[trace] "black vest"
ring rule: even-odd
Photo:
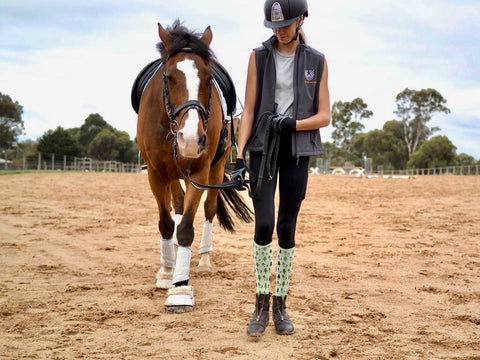
[[[320,85],[324,64],[324,55],[305,44],[301,38],[301,42],[297,47],[295,55],[294,74],[294,94],[293,113],[294,119],[299,120],[308,118],[318,113],[318,101]],[[256,100],[254,112],[254,122],[251,134],[246,146],[249,151],[262,151],[264,146],[266,126],[260,119],[265,112],[275,112],[275,97],[276,71],[273,52],[273,47],[276,39],[273,35],[269,40],[265,41],[262,46],[254,50],[257,70]],[[297,131],[292,133],[292,156],[304,156],[321,155],[323,152],[319,129],[307,131]]]

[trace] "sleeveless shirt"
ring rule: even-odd
[[[274,49],[274,56],[276,72],[275,99],[278,114],[286,115],[292,117],[293,115],[293,105],[294,99],[293,82],[294,64],[295,54],[287,55],[282,54],[276,49]]]

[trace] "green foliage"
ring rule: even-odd
[[[342,149],[345,160],[351,160],[352,156],[353,139],[357,133],[359,133],[365,126],[359,121],[361,121],[372,116],[373,112],[369,110],[367,105],[361,98],[357,98],[350,102],[336,101],[332,107],[332,124],[335,129],[332,134],[332,137],[334,144]]]
[[[81,156],[81,149],[77,140],[72,134],[71,130],[66,130],[59,126],[54,130],[49,130],[42,136],[40,138],[38,142],[37,150],[42,153],[63,155],[72,156]]]
[[[24,123],[22,119],[23,107],[16,101],[14,102],[9,95],[0,93],[0,150],[6,150],[12,148],[14,144],[17,140],[19,135],[21,135],[24,129]]]
[[[78,137],[79,143],[86,149],[88,149],[91,143],[94,139],[102,130],[106,129],[113,132],[113,127],[106,122],[101,115],[97,114],[91,114],[85,119],[84,124],[80,127]]]
[[[115,130],[110,130],[107,128],[103,128],[95,137],[90,144],[88,150],[90,157],[100,160],[113,160],[123,162],[134,162],[136,159],[136,155],[135,146],[126,132],[119,132]]]
[[[396,100],[397,109],[395,113],[400,119],[400,121],[403,125],[403,129],[402,138],[407,148],[410,157],[432,134],[440,129],[436,127],[428,128],[427,123],[432,119],[432,115],[437,112],[442,112],[447,114],[451,111],[445,106],[446,101],[440,93],[434,89],[411,90],[407,88],[397,95]]]
[[[456,148],[450,140],[445,136],[436,136],[424,142],[416,152],[412,154],[407,164],[407,168],[429,168],[449,166],[453,165],[456,158]]]
[[[460,153],[462,154],[458,154],[455,159],[455,165],[460,165],[458,166],[465,165],[475,165],[475,159],[471,156],[464,153]]]

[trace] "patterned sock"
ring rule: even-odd
[[[277,255],[277,260],[276,271],[277,273],[276,277],[275,296],[280,296],[283,298],[287,295],[295,253],[295,248],[287,249],[279,248]]]
[[[256,290],[257,294],[269,294],[270,290],[270,280],[272,264],[272,244],[270,243],[269,245],[263,246],[254,243],[253,249],[254,255],[255,270],[256,282]]]

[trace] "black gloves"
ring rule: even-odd
[[[279,133],[290,133],[296,130],[296,120],[288,116],[277,114],[271,118],[271,127],[274,132]]]
[[[244,184],[246,172],[246,167],[244,159],[238,158],[237,157],[236,162],[234,169],[231,174],[231,180],[233,181],[237,181],[237,185],[235,188],[238,190],[245,190],[246,188]]]

